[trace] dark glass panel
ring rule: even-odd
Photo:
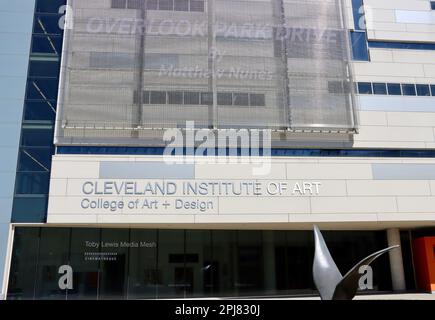
[[[151,91],[150,94],[150,103],[153,104],[166,104],[166,92],[160,91]]]
[[[36,269],[38,256],[39,238],[39,228],[24,228],[20,227],[15,229],[14,234],[14,242],[9,279],[7,299],[34,299],[34,290]]]
[[[66,4],[66,0],[37,0],[36,3],[36,12],[45,13],[59,13],[59,9],[64,5]]]
[[[387,94],[387,90],[386,83],[373,83],[373,91],[375,95],[385,95]]]
[[[245,93],[234,93],[233,96],[234,105],[237,106],[249,106],[249,94]]]
[[[402,89],[403,95],[408,96],[416,96],[416,88],[414,84],[402,84]]]
[[[232,106],[233,102],[232,101],[232,93],[224,93],[222,92],[217,94],[217,101],[218,105],[221,105]]]
[[[236,256],[237,262],[236,262],[238,269],[236,286],[239,296],[251,296],[263,294],[264,276],[263,254],[262,237],[262,231],[237,231],[237,249]]]
[[[417,84],[416,87],[417,91],[417,95],[420,96],[431,96],[430,89],[429,85],[423,84]]]
[[[391,95],[401,95],[402,93],[401,89],[401,85],[397,83],[389,83],[387,84],[388,90],[388,94]]]
[[[51,61],[35,60],[31,60],[29,64],[29,76],[32,77],[52,77],[57,78],[59,75],[59,69],[60,65],[59,61]]]
[[[62,50],[62,45],[63,37],[58,35],[32,35],[32,48],[31,52],[35,54],[49,54],[54,55],[60,57]]]
[[[50,172],[34,172],[28,173],[22,172],[18,172],[16,180],[16,189],[15,193],[18,195],[25,194],[34,194],[43,195],[48,194],[49,188]]]
[[[53,123],[55,121],[56,113],[56,101],[52,100],[53,101],[42,100],[36,101],[38,100],[26,100],[24,108],[24,121],[49,121]]]
[[[359,94],[371,94],[373,93],[371,83],[367,82],[358,82],[358,90]]]
[[[366,33],[364,32],[350,32],[350,38],[352,47],[352,51],[353,59],[357,61],[369,61],[369,50],[368,52]]]
[[[205,8],[205,4],[204,0],[190,0],[190,11],[195,12],[204,12]]]
[[[72,228],[71,234],[70,257],[70,264],[74,271],[73,284],[73,289],[68,291],[68,299],[70,300],[97,299],[99,270],[100,230],[91,228]]]
[[[150,10],[157,10],[158,8],[158,0],[147,0],[147,9]]]
[[[235,259],[237,251],[236,231],[212,231],[212,248],[213,256],[212,260],[213,270],[213,280],[214,296],[232,296],[236,295],[238,287],[237,284],[237,260]]]
[[[139,246],[130,248],[129,260],[128,297],[130,299],[155,299],[157,294],[157,285],[159,281],[159,274],[157,268],[157,252],[158,248],[157,241],[157,230],[149,230],[131,229],[131,242]]]
[[[62,15],[50,14],[36,14],[34,20],[34,26],[33,33],[36,34],[44,34],[44,35],[48,34],[52,35],[56,34],[58,35],[62,34],[63,30],[59,27],[59,23],[61,19]]]
[[[29,100],[56,100],[58,92],[58,79],[52,78],[30,78],[27,83],[27,89],[26,98]]]
[[[199,105],[200,103],[200,96],[199,92],[184,92],[184,104],[191,105]]]
[[[250,106],[266,106],[265,99],[265,95],[263,94],[250,94]]]
[[[183,92],[179,91],[180,92],[168,92],[168,103],[171,104],[175,104],[182,105],[183,103]]]
[[[127,0],[111,0],[111,8],[122,9],[126,8],[126,6]]]
[[[159,0],[159,10],[173,10],[174,7],[173,0]]]
[[[179,254],[183,255],[185,253],[184,246],[184,230],[159,230],[158,239],[158,266],[157,275],[158,283],[157,292],[158,298],[165,298],[184,297],[186,288],[184,262],[178,263],[171,263],[169,260],[170,256],[174,254]]]
[[[51,128],[48,129],[35,127],[29,128],[24,127],[22,130],[22,134],[21,143],[22,146],[49,146],[53,145],[53,129]]]
[[[174,0],[174,10],[177,11],[189,11],[189,0]]]
[[[205,296],[209,296],[213,294],[215,276],[214,274],[217,270],[212,259],[212,254],[211,231],[207,230],[186,230],[186,252],[185,256],[186,266],[186,292],[187,296],[201,297]]]
[[[18,171],[23,172],[23,171],[42,172],[47,172],[51,169],[52,148],[21,148],[20,151],[19,156]]]
[[[46,195],[36,197],[34,196],[20,196],[14,198],[11,222],[16,223],[40,223],[45,222],[45,215],[46,217],[48,199]]]
[[[61,276],[59,273],[59,268],[64,265],[69,265],[69,252],[70,228],[42,228],[41,231],[38,266],[36,274],[36,290],[35,299],[66,299],[66,290],[60,290],[58,281]]]
[[[201,93],[201,104],[204,105],[209,105],[207,106],[213,105],[213,94],[209,92],[203,93],[205,92]]]
[[[127,244],[130,242],[128,229],[101,229],[101,246],[99,259],[100,263],[99,294],[99,299],[122,299],[126,298],[127,285],[128,265],[127,267],[129,249]]]

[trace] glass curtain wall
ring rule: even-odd
[[[161,230],[127,229],[59,228],[36,228],[16,227],[7,299],[141,299],[209,297],[244,297],[311,294],[316,294],[311,273],[314,251],[313,235],[311,231],[248,231],[226,230]],[[324,236],[332,255],[341,271],[345,273],[359,260],[375,251],[387,246],[385,232],[363,231],[325,231]],[[391,290],[388,254],[373,263],[373,291]],[[63,273],[59,273],[59,268],[65,265],[72,267],[72,289],[60,290],[58,282]]]
[[[13,207],[12,222],[45,222],[51,165],[51,157],[54,153],[53,140],[57,103],[60,65],[63,35],[62,22],[66,0],[37,0],[35,9],[30,57],[24,106],[24,110],[17,170],[15,194]]]

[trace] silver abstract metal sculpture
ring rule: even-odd
[[[374,253],[363,259],[353,267],[343,276],[342,275],[336,265],[329,251],[322,235],[318,227],[314,225],[315,249],[315,253],[313,265],[313,276],[314,282],[322,300],[352,300],[356,294],[358,288],[360,275],[359,272],[360,267],[364,265],[368,265],[383,254],[391,250],[399,247],[398,245],[387,248]]]

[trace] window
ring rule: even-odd
[[[201,104],[204,105],[213,105],[213,94],[209,92],[205,93],[201,93]]]
[[[111,8],[117,8],[122,9],[126,8],[126,0],[112,0],[111,3]]]
[[[414,84],[402,84],[402,89],[403,95],[408,96],[416,96],[416,88]]]
[[[417,95],[420,96],[430,96],[430,89],[429,85],[421,84],[417,84],[416,87],[417,91]]]
[[[350,37],[352,48],[352,55],[354,60],[359,61],[369,61],[369,54],[367,44],[366,33],[361,31],[359,32],[355,31],[350,33]]]
[[[158,8],[158,0],[147,0],[147,9],[150,10],[157,10]]]
[[[430,5],[431,3],[431,9],[434,10],[435,10],[435,1],[431,1]]]
[[[204,12],[205,5],[204,4],[204,0],[190,0],[190,11],[197,12]]]
[[[250,106],[265,106],[265,95],[263,94],[250,94]]]
[[[343,85],[341,81],[329,81],[328,84],[328,92],[334,94],[342,94],[343,92]]]
[[[430,85],[432,96],[435,96],[435,85]]]
[[[189,0],[174,0],[174,10],[177,11],[189,11]]]
[[[385,95],[387,94],[387,90],[386,83],[373,83],[373,91],[375,95]]]
[[[150,104],[150,91],[143,91],[142,102],[144,104]]]
[[[183,103],[183,92],[179,91],[177,92],[168,92],[168,103],[171,104],[177,104],[182,105]]]
[[[217,101],[218,105],[222,105],[231,106],[232,104],[232,93],[222,93],[222,92],[217,94]]]
[[[402,95],[401,86],[400,84],[394,83],[389,83],[387,84],[388,90],[388,94],[391,95]]]
[[[159,0],[159,10],[167,10],[172,11],[174,6],[173,5],[173,0]]]
[[[249,95],[246,93],[234,93],[233,95],[234,101],[234,105],[237,106],[249,106]]]
[[[200,103],[200,96],[198,92],[184,92],[184,104],[193,105],[199,105]]]
[[[156,91],[151,91],[150,102],[152,104],[166,104],[166,92]]]
[[[371,83],[367,82],[359,82],[358,85],[358,90],[359,94],[371,94],[373,93]]]
[[[365,30],[365,26],[364,9],[363,1],[361,0],[352,0],[352,5],[354,22],[354,26],[355,30]]]
[[[144,0],[128,0],[127,7],[129,9],[139,9],[141,8],[141,4],[142,4]]]

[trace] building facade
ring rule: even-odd
[[[55,0],[22,0],[0,5],[0,37],[10,45],[0,48],[0,103],[6,116],[0,122],[2,148],[0,246],[2,297],[6,299],[130,299],[279,296],[316,294],[311,274],[314,250],[312,225],[320,226],[336,263],[343,274],[364,256],[393,244],[401,246],[373,263],[366,289],[370,292],[435,291],[434,269],[435,198],[435,4],[428,0],[341,0],[327,1],[295,0]]]

